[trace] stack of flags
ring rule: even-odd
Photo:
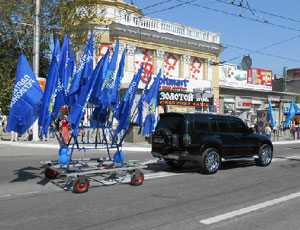
[[[40,136],[46,136],[51,122],[58,118],[62,106],[67,106],[69,110],[68,118],[72,131],[73,138],[77,136],[80,122],[84,114],[88,103],[94,104],[95,108],[94,113],[105,119],[99,119],[102,125],[112,124],[113,120],[117,122],[117,127],[114,131],[115,140],[122,141],[124,136],[121,139],[117,138],[122,132],[125,136],[131,124],[136,116],[134,107],[139,84],[144,69],[142,65],[134,76],[123,98],[120,97],[119,93],[122,79],[124,75],[126,52],[125,47],[118,64],[120,45],[117,40],[111,55],[109,49],[93,69],[94,55],[94,36],[91,34],[84,49],[78,66],[76,66],[75,52],[71,46],[71,42],[68,36],[65,36],[61,48],[58,38],[51,46],[51,59],[44,94],[41,90],[29,64],[24,56],[21,53],[18,64],[16,82],[8,122],[8,131],[15,131],[22,134],[30,127],[37,118],[39,119],[39,126]],[[143,135],[150,135],[154,129],[157,121],[157,112],[158,96],[161,74],[161,70],[151,84],[147,85],[138,104],[138,124]]]

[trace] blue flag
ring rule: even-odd
[[[105,109],[110,107],[111,105],[112,97],[112,93],[114,85],[115,79],[115,72],[117,61],[119,50],[119,42],[117,41],[115,46],[113,54],[107,70],[106,75],[103,82],[101,95],[100,99],[102,108]]]
[[[276,125],[276,121],[272,107],[272,104],[270,99],[269,101],[268,105],[269,103],[268,112],[269,122],[271,125],[273,129]]]
[[[126,47],[123,51],[119,65],[118,71],[116,75],[115,83],[114,84],[114,88],[112,89],[111,98],[111,106],[115,108],[119,101],[119,92],[121,84],[121,81],[124,75],[125,64],[126,54],[127,50],[126,49]]]
[[[114,115],[115,117],[119,122],[116,130],[114,136],[114,138],[123,130],[127,131],[128,127],[129,128],[131,117],[131,112],[134,100],[143,71],[143,65],[142,65],[139,70],[137,74],[136,73],[128,88],[122,101],[118,106],[115,111]]]
[[[87,84],[81,87],[81,88],[78,99],[77,99],[76,103],[71,106],[71,111],[69,115],[69,121],[71,125],[72,129],[72,133],[74,137],[78,135],[78,129],[80,122],[85,110],[87,102],[89,101],[92,91],[95,86],[96,81],[97,83],[97,78],[101,77],[100,71],[103,64],[103,62],[99,61],[92,75],[88,80]]]
[[[158,97],[160,86],[160,81],[162,73],[161,69],[151,86],[145,97],[145,102],[147,106],[147,113],[143,126],[143,135],[147,136],[151,134],[154,131],[156,123],[157,123],[157,115],[156,115],[158,103]]]
[[[144,89],[140,99],[138,103],[137,109],[137,113],[136,124],[140,127],[139,132],[140,134],[142,129],[143,128],[144,116],[145,99],[147,94],[148,94],[148,87],[150,84],[151,80],[150,78],[146,85]]]
[[[73,80],[72,80],[68,95],[69,97],[69,105],[76,103],[80,89],[83,86],[88,82],[88,79],[91,75],[93,71],[93,49],[94,51],[93,44],[93,34],[92,34],[89,39],[85,48],[82,56],[81,57],[80,63],[78,67],[75,72]]]
[[[59,51],[60,47],[59,42],[60,41],[56,40],[55,47],[54,52],[53,50],[51,62],[46,82],[45,90],[43,96],[41,110],[38,123],[40,128],[39,132],[41,136],[46,135],[47,135],[48,131],[48,128],[51,122],[51,114],[52,110],[51,105],[51,100],[52,100],[56,85],[58,76],[58,69]]]
[[[296,104],[294,98],[290,104],[289,112],[288,113],[286,119],[284,123],[284,127],[286,128],[291,124],[292,120],[296,114],[298,109],[297,105]]]
[[[56,118],[62,106],[67,104],[67,95],[68,83],[74,68],[73,61],[70,56],[70,53],[69,48],[70,44],[68,36],[64,36],[64,39],[62,47],[60,56],[59,69],[59,73],[56,87],[55,96],[55,101],[52,115],[55,119]]]
[[[90,102],[99,107],[103,107],[102,106],[100,98],[101,97],[103,81],[106,75],[108,67],[109,61],[109,48],[103,57],[102,57],[100,61],[102,64],[100,65],[100,69],[98,78],[97,79],[94,87],[91,94],[90,101]]]
[[[40,112],[43,94],[38,82],[25,56],[21,54],[18,61],[16,76],[16,82],[15,82],[13,94],[10,106],[9,116],[8,118],[7,131],[14,131],[22,135],[27,131],[38,117]]]

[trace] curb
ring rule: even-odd
[[[36,143],[16,142],[6,141],[8,142],[0,141],[0,145],[5,145],[17,147],[37,148],[58,149],[57,150],[59,149],[59,145],[58,144],[54,144]],[[122,150],[127,151],[132,151],[145,152],[149,152],[151,151],[151,147],[146,147],[128,146],[124,146],[123,145]],[[90,149],[92,148],[87,146],[86,149]],[[103,151],[106,151],[104,148]]]
[[[42,143],[36,143],[18,142],[4,141],[0,141],[0,145],[5,145],[17,147],[37,148],[57,149],[59,149],[59,145],[58,144]],[[126,145],[122,147],[122,150],[127,151],[150,152],[151,150],[151,146],[147,147],[137,146],[126,146]],[[300,140],[292,140],[290,141],[278,141],[272,142],[274,146],[275,145],[281,145],[296,144],[300,144]],[[90,147],[86,146],[86,149],[91,149]]]

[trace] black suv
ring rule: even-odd
[[[252,129],[248,128],[242,120],[236,117],[211,114],[195,113],[193,114],[169,113],[160,114],[160,118],[155,131],[152,136],[152,156],[164,159],[168,165],[175,168],[179,168],[187,161],[194,161],[199,162],[204,173],[211,174],[217,172],[221,164],[221,159],[226,160],[236,160],[248,158],[255,159],[256,163],[261,166],[266,166],[271,163],[273,154],[273,147],[272,143],[266,136],[253,133]]]

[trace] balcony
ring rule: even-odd
[[[220,37],[218,33],[209,32],[197,29],[187,26],[176,23],[173,23],[152,18],[143,16],[139,16],[125,12],[120,11],[114,18],[114,21],[121,24],[145,29],[152,30],[162,33],[167,33],[179,36],[196,40],[208,42],[213,43],[220,44]]]

